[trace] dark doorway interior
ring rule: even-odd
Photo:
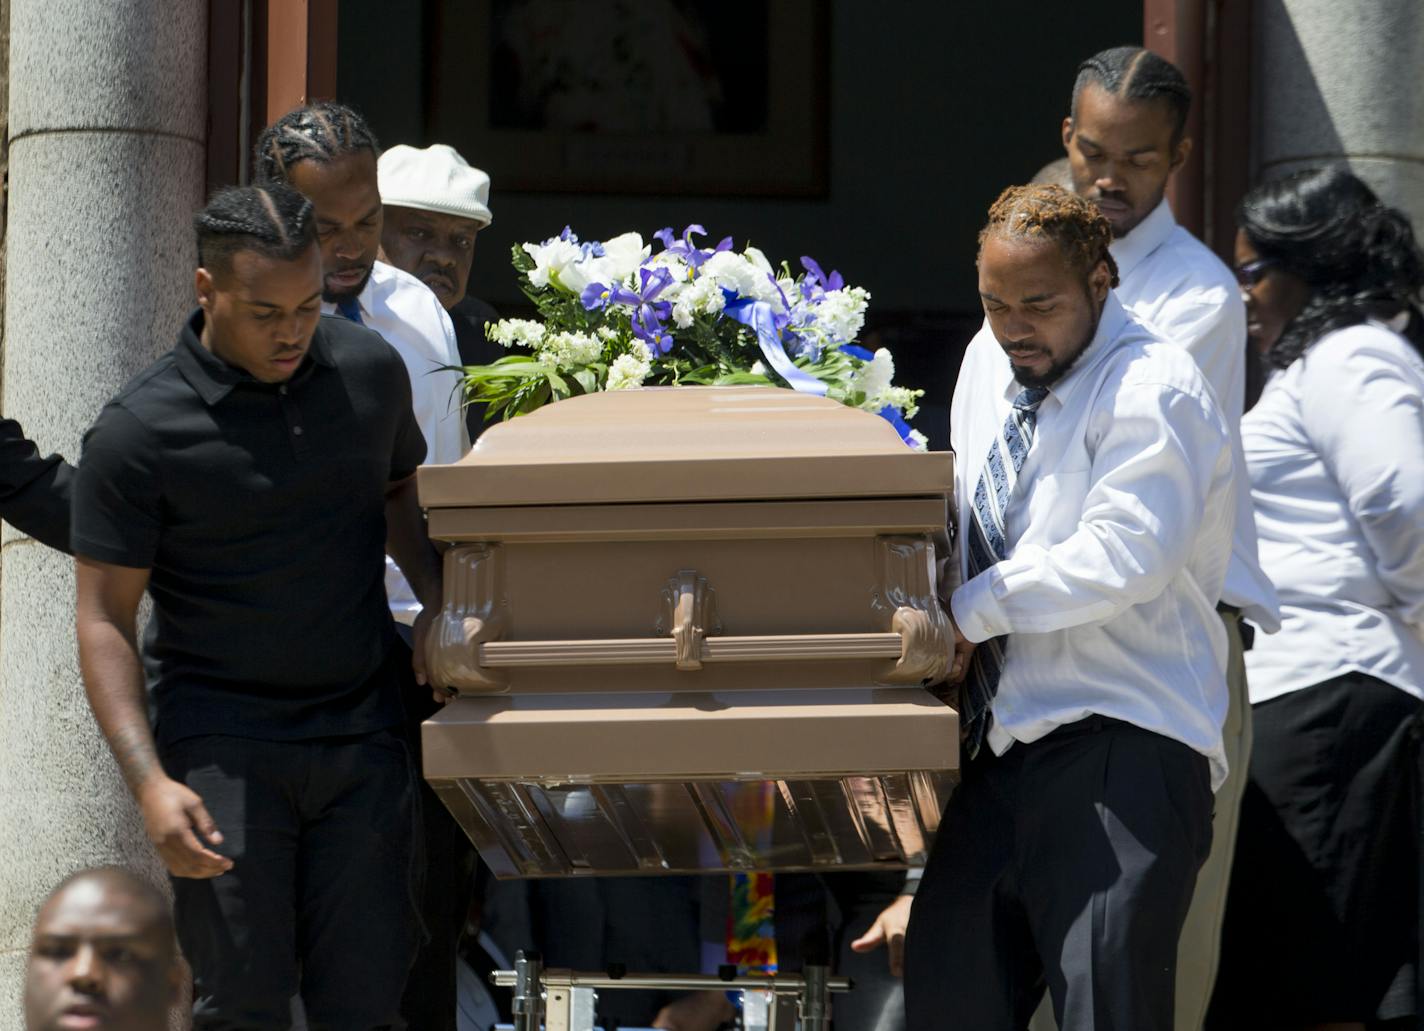
[[[339,17],[338,95],[364,111],[384,144],[450,142],[491,175],[494,224],[480,235],[472,279],[474,291],[508,314],[523,304],[507,260],[512,245],[555,235],[567,223],[587,239],[701,222],[715,239],[730,234],[794,264],[806,253],[872,292],[867,342],[893,349],[902,382],[928,391],[916,424],[937,449],[947,446],[947,406],[962,348],[981,321],[975,292],[974,241],[988,205],[1004,186],[1027,181],[1045,163],[1061,155],[1059,132],[1077,62],[1097,50],[1142,39],[1141,0],[1104,0],[1094,4],[913,2],[874,4],[845,0],[750,0],[713,4],[680,0],[344,0]],[[562,37],[530,57],[529,40]],[[734,19],[746,44],[738,51],[727,19]],[[544,62],[539,74],[513,71],[522,54],[525,68]],[[611,88],[609,66],[628,70]],[[559,17],[578,9],[577,24]]]

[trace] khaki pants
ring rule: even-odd
[[[1176,986],[1175,1031],[1200,1031],[1213,990],[1219,956],[1220,936],[1231,871],[1241,801],[1246,781],[1251,748],[1251,712],[1247,689],[1239,613],[1221,613],[1228,634],[1229,650],[1227,671],[1229,706],[1223,733],[1229,775],[1215,796],[1211,853],[1199,873],[1193,899],[1179,942]],[[1029,1024],[1030,1031],[1058,1031],[1050,999],[1046,996]]]

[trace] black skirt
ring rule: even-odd
[[[1253,746],[1248,784],[1245,790],[1223,932],[1220,968],[1207,1026],[1212,1029],[1296,1027],[1310,1023],[1388,1020],[1415,1014],[1418,994],[1421,859],[1420,855],[1421,735],[1424,730],[1424,702],[1376,678],[1353,673],[1253,706]]]

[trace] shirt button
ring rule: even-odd
[[[303,426],[295,426],[292,431],[294,435],[300,436],[303,432]]]
[[[285,384],[280,386],[278,392],[282,395],[286,395],[288,392],[288,388]]]

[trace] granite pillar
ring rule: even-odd
[[[195,253],[189,221],[203,198],[205,175],[207,4],[204,0],[10,0],[9,186],[4,321],[3,412],[19,420],[41,447],[77,460],[82,433],[121,384],[170,346],[192,301]],[[117,862],[162,879],[135,808],[88,708],[80,680],[74,643],[72,562],[5,527],[0,568],[0,1028],[18,1028],[23,966],[34,909],[59,879],[78,868]]]
[[[1256,0],[1254,89],[1258,98],[1256,145],[1257,180],[1273,179],[1303,167],[1344,162],[1388,202],[1409,212],[1418,231],[1424,232],[1424,78],[1416,73],[1424,64],[1424,5],[1417,0],[1371,0],[1361,3],[1342,3],[1337,0]]]

